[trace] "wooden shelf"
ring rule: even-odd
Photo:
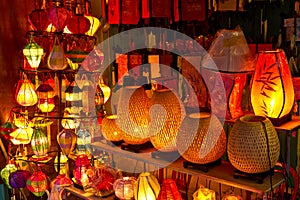
[[[260,194],[265,194],[271,191],[270,176],[268,176],[264,179],[262,184],[260,184],[256,181],[243,178],[234,178],[233,174],[235,169],[230,163],[226,161],[222,161],[220,165],[216,165],[210,168],[207,173],[197,169],[184,168],[183,163],[185,160],[181,157],[174,161],[175,162],[170,162],[163,160],[158,159],[151,156],[151,150],[147,152],[136,153],[124,150],[117,146],[108,145],[105,140],[103,140],[98,142],[92,143],[93,148],[111,153],[115,155],[119,155],[126,158],[154,165],[161,168],[168,167],[166,168],[185,173],[212,181],[234,187],[242,189],[248,191]],[[285,180],[282,174],[278,173],[274,173],[271,177],[272,181],[273,190],[285,181]]]
[[[94,195],[94,193],[90,193],[84,192],[84,191],[73,186],[69,186],[64,188],[65,191],[71,193],[71,194],[84,200],[114,200],[115,195],[111,195],[107,197],[99,197]]]

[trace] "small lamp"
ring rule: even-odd
[[[63,153],[64,154],[68,156],[74,149],[76,144],[77,137],[74,131],[70,129],[63,129],[57,136],[57,141]]]
[[[114,142],[118,142],[122,140],[124,132],[119,128],[116,122],[116,121],[118,117],[117,115],[107,115],[103,118],[102,123],[102,131],[103,137],[109,141]]]
[[[36,43],[31,40],[33,39],[30,39],[30,42],[24,47],[23,52],[23,53],[31,67],[31,68],[36,69],[38,68],[41,61],[42,57],[44,53],[44,51],[42,47]]]
[[[145,173],[141,173],[138,178],[134,189],[134,196],[136,200],[145,200],[143,199],[152,200],[156,200],[158,197],[160,190],[161,190],[160,185],[156,177],[148,172],[143,172]]]
[[[27,180],[26,185],[27,189],[35,195],[35,196],[40,197],[44,195],[45,191],[48,187],[48,178],[46,174],[41,171],[35,171]]]
[[[193,200],[216,200],[216,198],[215,191],[208,189],[209,188],[200,187],[193,195]]]
[[[74,129],[78,128],[78,127],[80,124],[79,116],[74,114],[69,114],[69,112],[65,110],[63,118],[61,122],[61,123],[63,127],[63,128],[68,129]]]
[[[65,55],[65,53],[62,46],[61,45],[58,37],[56,35],[52,49],[47,59],[47,64],[50,69],[55,70],[63,70],[68,67],[68,64],[67,59]]]
[[[252,84],[251,91],[251,101],[252,105],[255,115],[260,115],[268,117],[272,122],[275,126],[280,125],[285,122],[291,119],[290,113],[294,104],[294,91],[292,79],[287,60],[284,51],[280,49],[273,51],[265,51],[259,52]]]
[[[68,167],[65,165],[68,165],[68,158],[65,154],[61,154],[60,156],[59,163],[58,160],[58,156],[55,157],[54,162],[54,166],[56,173],[58,170],[58,163],[60,164],[59,173],[60,174],[66,174],[67,172]]]
[[[27,78],[26,74],[23,74],[23,79],[19,80],[18,83],[16,94],[16,101],[22,106],[32,106],[36,104],[38,100],[38,98],[33,85],[31,81],[28,79]]]
[[[36,91],[38,98],[38,107],[43,113],[47,113],[52,111],[54,109],[55,105],[54,98],[55,94],[54,90],[47,81],[45,81],[41,84],[40,84]]]
[[[47,156],[47,154],[49,146],[48,139],[46,135],[42,129],[40,128],[35,128],[33,131],[31,142],[31,146],[34,153],[37,157],[42,157]]]
[[[182,200],[182,198],[180,192],[178,190],[175,180],[171,179],[165,179],[164,181],[163,179],[162,187],[158,197],[158,200],[169,200],[171,199]]]
[[[86,10],[86,12],[84,16],[88,19],[90,23],[90,27],[88,31],[84,34],[91,36],[95,36],[94,35],[98,30],[99,29],[101,24],[99,19],[98,18],[91,15],[90,12],[91,14],[90,7],[91,9],[90,1],[86,1],[86,6],[85,4]]]
[[[77,153],[80,154],[91,155],[91,146],[92,136],[90,132],[85,128],[80,128],[77,132],[77,139],[76,143]]]
[[[113,187],[115,192],[116,197],[120,199],[121,200],[129,200],[133,199],[134,195],[134,186],[136,183],[137,179],[134,177],[123,177],[118,179],[114,182],[114,183]]]
[[[91,177],[87,176],[93,171],[93,168],[90,163],[86,154],[81,154],[77,156],[75,160],[75,165],[73,169],[73,178],[75,183],[85,187],[91,184]]]
[[[19,128],[14,131],[15,132],[10,133],[10,138],[11,142],[15,145],[25,144],[29,144],[31,140],[33,132],[33,129],[30,127],[23,127],[25,128],[21,127],[23,128]]]

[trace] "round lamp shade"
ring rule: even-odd
[[[113,186],[115,193],[116,197],[120,199],[121,200],[129,200],[133,199],[134,195],[134,186],[136,183],[137,179],[134,177],[123,177],[119,179],[118,179],[115,181]]]
[[[46,135],[42,129],[38,128],[35,128],[33,132],[31,142],[31,146],[34,153],[37,157],[46,156],[48,151],[49,145],[48,139]]]
[[[46,174],[41,171],[35,171],[27,180],[26,185],[27,189],[35,195],[35,196],[40,197],[45,193],[45,191],[48,187],[48,179],[46,175]]]
[[[233,126],[229,134],[227,151],[229,160],[234,167],[239,170],[243,172],[250,173],[261,173],[269,171],[275,165],[278,160],[280,153],[280,145],[276,130],[275,129],[270,120],[265,117],[261,116],[250,115],[248,116],[244,116],[238,119]],[[269,156],[271,162],[269,164]]]
[[[193,113],[187,116],[183,121],[178,133],[176,142],[178,150],[184,159],[190,162],[200,164],[205,164],[213,162],[221,158],[226,150],[226,135],[222,125],[218,118],[213,114],[205,112],[201,112],[199,113]]]
[[[9,176],[9,185],[13,188],[24,188],[26,187],[26,183],[27,179],[31,176],[30,172],[26,170],[19,170],[12,172]]]
[[[73,15],[69,20],[67,26],[68,30],[73,34],[84,34],[89,30],[91,25],[89,19],[88,19],[82,15],[78,15],[80,14],[76,15]]]
[[[134,192],[134,194],[135,200],[145,200],[143,199],[152,200],[156,200],[158,197],[159,193],[161,189],[160,185],[156,177],[148,172],[145,172],[140,174],[135,185]]]
[[[124,134],[124,133],[118,126],[116,122],[116,121],[118,117],[117,115],[107,115],[103,118],[102,123],[102,133],[104,138],[112,142],[117,142],[121,141]]]
[[[162,151],[168,152],[177,150],[176,141],[176,137],[180,126],[182,121],[186,115],[185,109],[181,100],[179,96],[170,89],[163,89],[154,91],[150,101],[151,112],[150,113],[152,126],[150,126],[150,131],[153,135],[149,138],[154,147]],[[165,119],[160,117],[165,115]]]
[[[70,129],[63,129],[57,136],[57,141],[63,153],[64,154],[68,156],[74,149],[76,144],[77,137],[74,131]]]

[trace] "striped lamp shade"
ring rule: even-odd
[[[34,129],[31,141],[31,146],[34,153],[37,157],[39,157],[46,156],[48,151],[49,145],[48,139],[46,135],[42,129],[41,128],[38,128]]]
[[[48,189],[48,179],[46,175],[46,174],[41,171],[35,171],[27,180],[26,185],[27,189],[35,195],[35,196],[40,197],[44,194],[46,189]]]
[[[57,141],[63,153],[63,154],[68,155],[74,150],[76,143],[77,137],[74,131],[70,129],[63,129],[57,136]]]

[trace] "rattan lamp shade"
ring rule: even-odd
[[[122,89],[118,105],[117,112],[118,116],[117,125],[124,131],[123,140],[128,144],[135,145],[139,145],[145,143],[149,140],[149,125],[150,121],[149,112],[149,99],[147,96],[143,87],[133,86],[127,86]]]
[[[250,173],[262,173],[268,171],[275,165],[278,160],[280,153],[280,145],[276,130],[269,119],[262,116],[250,115],[248,116],[244,116],[238,119],[235,123],[230,132],[228,140],[228,156],[229,160],[234,167],[239,170],[243,172]],[[271,167],[269,163],[268,152],[270,156]]]
[[[205,164],[213,162],[221,158],[226,150],[226,135],[222,125],[218,118],[213,114],[205,112],[199,113],[193,113],[187,116],[183,121],[177,136],[177,140],[176,141],[178,150],[184,159],[190,162],[198,164]]]
[[[102,133],[104,138],[112,142],[117,142],[122,140],[124,133],[118,126],[116,121],[118,117],[117,115],[107,115],[103,118],[102,123]]]
[[[181,101],[179,96],[170,89],[162,89],[160,90],[153,91],[153,95],[150,101],[150,106],[161,105],[163,108],[154,109],[156,108],[152,107],[151,117],[153,126],[150,127],[150,131],[153,136],[149,139],[155,148],[165,152],[177,151],[176,142],[176,138],[180,125],[182,121],[186,115],[185,109]],[[165,112],[167,118],[163,119],[159,117],[164,115]]]

